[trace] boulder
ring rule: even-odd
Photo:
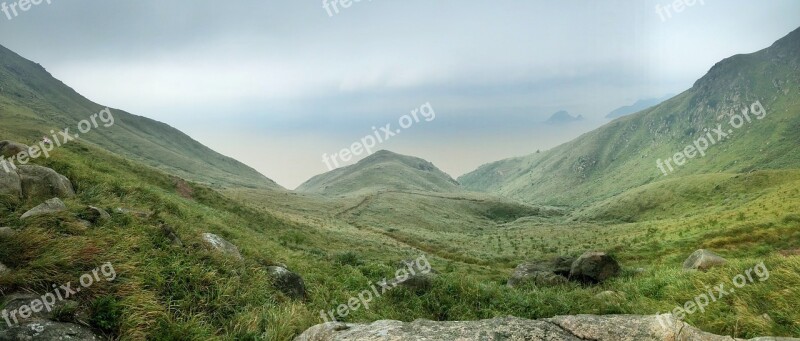
[[[566,257],[557,257],[553,259],[533,261],[520,264],[515,270],[507,284],[510,287],[515,287],[527,283],[531,283],[535,285],[546,286],[551,286],[563,284],[568,282],[567,276],[569,276],[572,264],[576,258]]]
[[[12,237],[15,233],[15,231],[10,227],[0,227],[0,239],[3,239]]]
[[[20,177],[16,171],[12,169],[7,172],[0,163],[0,197],[6,196],[7,197],[18,198],[22,198],[22,186],[21,182]]]
[[[88,206],[80,215],[81,218],[84,219],[92,224],[103,224],[111,219],[110,214],[101,208],[96,207],[92,206]]]
[[[727,263],[725,259],[718,255],[708,250],[700,249],[691,254],[685,261],[683,264],[683,269],[692,269],[696,270],[705,271],[709,269],[714,267],[721,266]]]
[[[334,322],[322,324],[312,327],[299,336],[293,341],[343,341],[348,340],[371,341],[414,341],[418,340],[435,341],[498,341],[502,340],[517,341],[581,341],[585,340],[606,341],[653,341],[676,340],[711,341],[728,341],[739,340],[724,336],[719,336],[703,332],[669,315],[654,316],[610,315],[604,316],[578,315],[557,317],[548,319],[530,320],[508,317],[477,321],[439,322],[420,320],[408,323],[397,321],[379,321],[369,324],[349,324]]]
[[[66,205],[58,198],[54,198],[48,200],[44,203],[37,206],[23,214],[20,219],[27,219],[27,218],[56,213],[63,211],[67,209]]]
[[[96,334],[88,328],[77,324],[57,322],[53,314],[42,308],[40,312],[27,311],[31,312],[31,316],[26,319],[22,319],[18,313],[14,314],[16,317],[16,321],[9,316],[9,321],[0,320],[0,341],[8,341],[29,340],[33,341],[66,340],[86,341],[91,340],[104,340],[104,338]],[[16,294],[5,297],[5,302],[2,306],[2,310],[10,312],[19,310],[22,306],[33,307],[33,302],[40,301],[41,297],[27,294]],[[71,301],[61,301],[56,303],[56,310],[57,308]]]
[[[9,271],[10,271],[4,264],[0,263],[0,275],[1,275]]]
[[[5,140],[6,141],[0,141],[0,156],[4,157],[9,158],[13,157],[23,152],[28,153],[30,148],[26,145],[17,142]]]
[[[589,251],[582,255],[572,263],[570,274],[570,278],[576,280],[587,283],[599,283],[617,275],[621,272],[621,267],[612,257],[603,252]]]
[[[275,287],[287,296],[293,299],[306,299],[306,290],[304,282],[301,276],[288,270],[286,267],[280,266],[269,266],[267,269],[268,273],[272,280]]]
[[[238,260],[242,260],[243,258],[237,247],[231,243],[216,235],[209,233],[204,233],[202,236],[203,240],[211,249],[221,253],[232,257]]]
[[[425,292],[432,288],[434,280],[438,274],[433,268],[424,256],[417,259],[409,259],[399,262],[396,267],[395,278],[389,281],[388,283],[393,286],[401,286],[417,292]]]
[[[23,196],[27,198],[35,198],[54,197],[67,198],[75,196],[75,192],[71,183],[66,177],[49,168],[33,165],[19,165],[17,172],[20,178]]]

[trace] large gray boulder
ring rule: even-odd
[[[528,283],[540,286],[553,286],[567,283],[572,264],[576,258],[568,257],[556,257],[551,259],[532,261],[520,264],[516,269],[506,284],[510,287],[516,287]]]
[[[243,259],[239,250],[238,247],[218,236],[210,233],[204,233],[202,236],[203,241],[213,250],[229,256],[239,260]]]
[[[685,261],[683,264],[683,269],[690,269],[704,271],[714,267],[725,265],[727,262],[724,258],[708,250],[700,249],[691,254]]]
[[[306,290],[303,278],[302,277],[282,266],[269,266],[267,269],[269,275],[272,280],[275,287],[287,296],[293,299],[306,299]]]
[[[27,198],[35,198],[54,197],[67,198],[75,196],[75,192],[71,183],[66,177],[49,168],[33,165],[19,165],[17,172],[20,178],[23,196]]]
[[[579,281],[587,283],[599,283],[617,275],[621,272],[621,267],[612,257],[603,252],[589,251],[580,256],[572,264],[570,272],[570,278]]]
[[[10,312],[17,311],[15,315],[16,321],[9,316],[9,321],[0,320],[0,341],[35,341],[68,340],[80,341],[97,340],[105,339],[84,326],[70,323],[65,323],[54,321],[54,316],[45,309],[41,309],[43,305],[35,302],[41,302],[41,297],[28,294],[14,294],[3,299],[2,310]],[[19,312],[22,306],[32,315],[25,319],[21,318]],[[55,304],[57,308],[70,301],[61,301]],[[29,309],[35,306],[39,307],[40,312],[34,312]]]
[[[29,153],[30,148],[26,145],[17,142],[5,140],[0,142],[0,155],[9,158],[13,157],[21,153]]]
[[[619,315],[605,316],[578,315],[557,317],[549,319],[529,320],[512,317],[499,318],[488,320],[460,322],[437,322],[425,320],[419,320],[409,323],[394,321],[378,321],[371,324],[349,324],[334,322],[314,326],[296,338],[295,341],[416,341],[420,340],[433,341],[581,341],[589,340],[606,341],[733,341],[738,339],[706,333],[677,320],[670,315],[652,316]],[[783,340],[800,340],[800,339],[779,339]]]
[[[23,214],[20,219],[25,219],[33,217],[51,214],[56,213],[63,211],[67,209],[66,205],[58,198],[50,199],[28,211]]]
[[[6,196],[7,197],[18,198],[22,198],[22,187],[20,177],[17,172],[9,167],[8,173],[0,164],[0,197]]]

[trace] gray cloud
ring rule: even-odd
[[[800,5],[796,0],[777,0],[760,2],[707,0],[663,22],[655,10],[656,4],[666,5],[673,1],[639,0],[579,1],[505,1],[497,2],[452,0],[362,1],[330,18],[319,1],[259,0],[222,1],[144,1],[56,0],[50,5],[38,5],[10,21],[0,17],[0,43],[43,65],[57,77],[91,99],[175,125],[218,150],[241,159],[289,188],[324,170],[318,156],[354,141],[372,126],[391,121],[429,100],[440,113],[436,120],[384,147],[428,158],[454,176],[501,157],[518,155],[555,145],[601,124],[603,116],[613,109],[640,99],[684,91],[719,59],[761,49],[796,28]],[[550,113],[563,109],[589,117],[590,124],[566,127],[552,135],[538,126]]]

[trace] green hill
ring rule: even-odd
[[[113,125],[106,127],[104,122],[98,122],[98,126],[79,138],[113,152],[188,179],[215,185],[279,188],[279,186],[253,169],[233,159],[217,153],[169,125],[112,108]],[[67,127],[72,135],[78,132],[78,123],[106,108],[85,98],[60,81],[54,78],[40,65],[25,59],[0,45],[0,137],[30,144],[41,139],[43,135],[51,136],[50,131],[60,132]]]
[[[466,189],[511,196],[528,202],[576,206],[606,198],[645,184],[687,175],[724,172],[737,173],[760,169],[800,168],[800,155],[796,151],[800,145],[800,57],[800,28],[766,49],[752,54],[733,56],[718,63],[689,90],[653,108],[621,118],[554,149],[529,156],[504,160],[485,165],[458,179]],[[671,160],[672,172],[665,166],[667,176],[658,167],[657,160],[665,161],[706,135],[705,129],[717,130],[719,125],[728,137],[716,144],[710,143],[703,157],[697,154],[679,167]],[[729,123],[736,114],[744,118],[740,111],[759,101],[767,112],[760,120],[750,111],[750,122],[733,122],[741,128],[733,129]],[[715,140],[718,134],[709,131]]]
[[[364,194],[379,190],[412,190],[449,193],[461,191],[459,184],[448,175],[437,168],[430,162],[414,157],[397,154],[385,150],[381,150],[363,159],[356,164],[334,170],[314,177],[297,187],[298,192],[323,194],[328,195],[353,195]]]

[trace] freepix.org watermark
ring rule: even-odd
[[[108,262],[86,274],[82,275],[79,279],[80,287],[73,288],[71,281],[65,284],[57,287],[55,283],[52,286],[54,290],[43,295],[27,304],[23,305],[16,309],[9,311],[4,309],[0,314],[8,327],[19,324],[32,317],[34,313],[39,313],[43,311],[52,312],[58,302],[70,299],[78,294],[82,288],[88,288],[104,279],[105,281],[110,282],[115,280],[117,275],[112,264]]]
[[[359,310],[362,306],[367,311],[370,307],[370,303],[387,292],[419,274],[428,274],[431,270],[431,265],[424,254],[415,260],[406,262],[406,268],[402,268],[396,271],[394,280],[389,281],[385,278],[376,284],[370,283],[370,287],[357,295],[359,297],[351,297],[346,304],[342,304],[328,312],[320,310],[320,316],[326,323],[331,321],[338,321],[336,317],[342,318],[347,316],[352,312]]]
[[[720,283],[713,287],[705,286],[705,292],[695,297],[694,299],[686,301],[685,304],[676,306],[671,312],[672,316],[681,321],[685,319],[688,315],[691,315],[697,312],[704,313],[706,308],[711,304],[727,296],[735,293],[736,289],[740,289],[756,281],[761,282],[767,281],[770,276],[769,270],[766,266],[764,262],[760,262],[752,268],[748,269],[742,274],[737,275],[732,278],[733,288],[726,288],[725,283]],[[667,317],[670,315],[662,315],[659,313],[657,318],[662,327],[669,328],[673,327],[672,320]]]
[[[49,131],[52,136],[52,141],[49,137],[45,137],[35,145],[31,146],[28,150],[22,151],[6,160],[5,156],[0,155],[0,164],[5,172],[9,173],[17,168],[17,164],[24,165],[42,156],[46,158],[50,158],[50,153],[55,147],[59,147],[79,138],[80,134],[84,134],[100,126],[98,122],[103,123],[103,127],[111,127],[116,122],[109,108],[105,109],[79,122],[77,128],[79,133],[72,134],[69,127],[59,132],[53,131]]]
[[[373,133],[365,136],[357,142],[355,142],[348,148],[344,148],[330,156],[326,153],[322,155],[322,160],[328,168],[329,171],[340,167],[339,162],[346,163],[366,152],[367,155],[372,154],[373,150],[379,143],[383,143],[399,134],[404,130],[409,128],[415,124],[421,122],[421,117],[427,122],[433,121],[436,117],[436,113],[430,103],[425,103],[421,107],[411,110],[410,114],[403,115],[398,122],[400,128],[394,129],[391,123],[380,128],[372,127]]]
[[[344,9],[350,8],[354,4],[363,1],[373,1],[371,0],[322,0],[322,6],[324,10],[328,13],[329,17],[333,17],[335,15],[340,13],[339,5]]]
[[[694,6],[699,3],[701,5],[705,5],[705,0],[674,0],[674,1],[665,5],[657,4],[655,8],[656,8],[656,12],[661,18],[662,22],[666,22],[667,20],[672,18],[673,13],[677,14],[682,12],[688,8]]]
[[[734,134],[734,130],[742,128],[747,123],[751,123],[753,119],[760,120],[766,117],[767,112],[759,100],[752,104],[752,105],[741,110],[741,114],[731,114],[728,124],[730,128],[726,129],[719,123],[715,129],[704,129],[705,135],[695,140],[693,144],[686,146],[683,150],[676,153],[671,157],[665,160],[659,159],[656,162],[657,168],[666,176],[675,171],[675,168],[685,165],[689,160],[699,156],[704,157],[708,149],[720,142],[729,138]]]
[[[32,6],[37,6],[43,3],[50,4],[52,0],[20,0],[15,2],[13,1],[9,4],[8,2],[4,2],[0,5],[0,9],[6,16],[9,21],[16,17],[20,15],[20,12],[26,12],[32,8]]]

